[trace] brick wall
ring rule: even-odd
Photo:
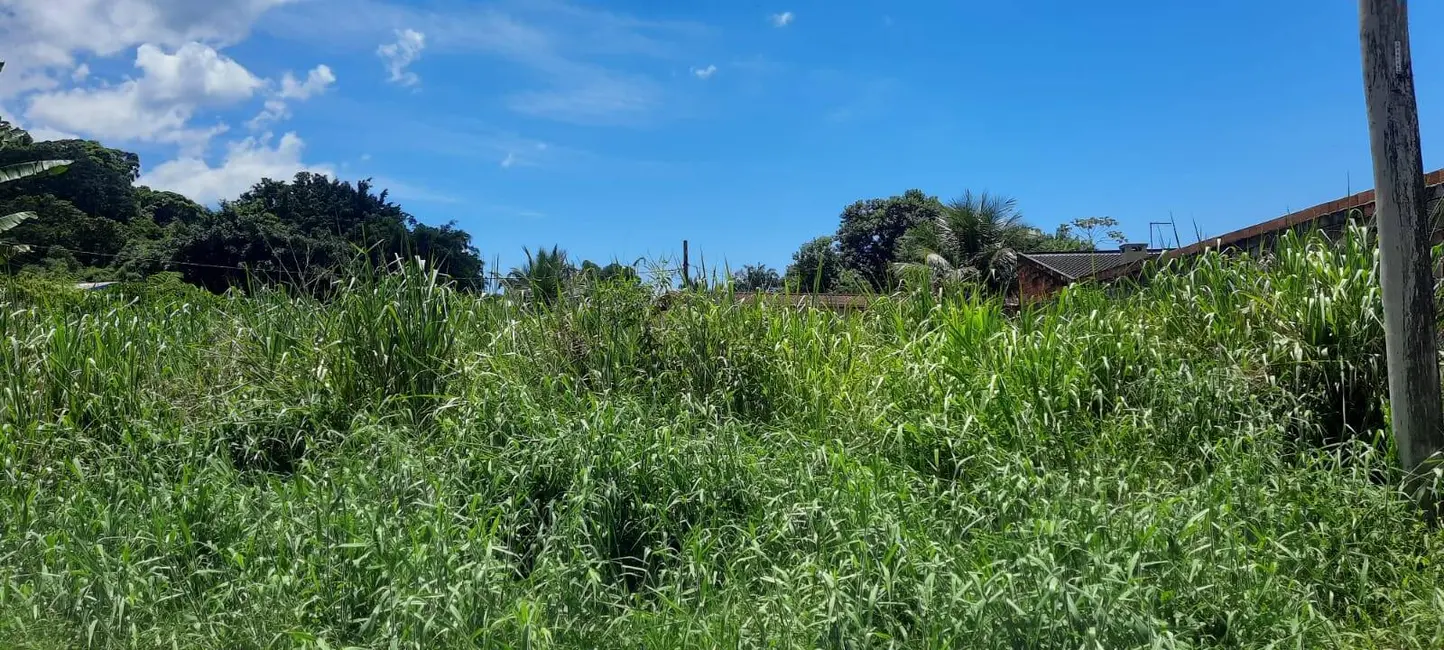
[[[1020,256],[1017,270],[1019,286],[1019,302],[1024,305],[1034,303],[1046,299],[1066,286],[1066,281],[1024,256]]]

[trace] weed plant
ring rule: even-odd
[[[11,281],[0,294],[0,647],[30,648],[765,648],[1444,648],[1444,534],[1426,526],[1403,495],[1387,429],[1376,251],[1362,229],[1336,241],[1294,237],[1264,261],[1212,255],[1164,268],[1129,292],[1074,286],[1049,303],[1012,316],[995,299],[922,293],[877,297],[866,311],[842,314],[767,301],[739,303],[719,289],[657,299],[649,288],[607,283],[549,305],[528,306],[456,292],[423,264],[356,278],[319,298],[268,288],[218,297],[174,285],[80,292]]]

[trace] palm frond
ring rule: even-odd
[[[924,264],[935,270],[946,273],[952,273],[955,269],[954,265],[941,255],[937,253],[929,252],[924,257]]]
[[[21,163],[0,167],[0,183],[8,182],[45,173],[60,173],[67,166],[73,162],[72,160],[42,160]]]
[[[14,213],[0,217],[0,232],[5,232],[17,226],[22,222],[37,217],[36,213],[28,211]]]

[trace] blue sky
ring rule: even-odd
[[[454,221],[472,233],[486,260],[515,265],[524,246],[559,244],[575,257],[602,260],[676,255],[685,237],[709,264],[764,262],[781,268],[802,241],[832,231],[845,204],[917,188],[947,199],[969,188],[1013,195],[1030,222],[1047,230],[1076,217],[1107,215],[1119,219],[1133,240],[1148,241],[1148,222],[1174,216],[1187,244],[1196,230],[1214,235],[1369,187],[1371,178],[1354,3],[1305,0],[1174,2],[694,2],[222,0],[200,7],[184,0],[0,0],[0,41],[36,46],[14,55],[0,83],[0,112],[42,135],[83,135],[141,153],[147,181],[208,201],[237,192],[262,174],[286,176],[305,167],[352,179],[370,176],[425,222]],[[1432,26],[1444,25],[1440,3],[1413,3],[1413,52],[1427,168],[1441,167],[1444,45]]]

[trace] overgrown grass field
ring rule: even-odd
[[[1161,275],[1127,295],[1075,287],[1053,303],[1009,317],[995,300],[922,294],[877,299],[869,311],[843,315],[701,293],[656,300],[648,289],[609,284],[545,309],[456,293],[422,268],[363,278],[320,301],[272,289],[223,297],[152,286],[79,294],[9,280],[0,294],[0,646],[27,648],[462,648],[903,647],[960,648],[1444,647],[1444,534],[1425,525],[1405,495],[1387,431],[1379,299],[1373,249],[1358,230],[1338,245],[1293,241],[1264,263],[1211,256]]]

